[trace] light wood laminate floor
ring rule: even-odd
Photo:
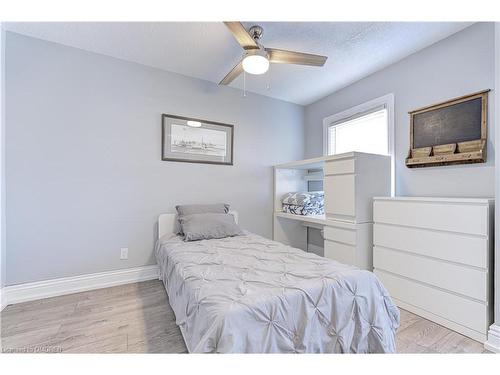
[[[150,281],[85,292],[7,306],[0,314],[1,324],[1,346],[3,352],[57,352],[80,353],[186,353],[186,348],[179,329],[176,325],[174,315],[168,303],[166,293],[161,281]],[[485,352],[482,344],[406,311],[401,310],[401,325],[397,334],[397,350],[401,353],[480,353]]]

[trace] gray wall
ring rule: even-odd
[[[406,168],[404,161],[407,155],[409,144],[409,110],[488,88],[494,89],[494,23],[483,23],[474,25],[402,60],[306,107],[305,112],[305,157],[313,157],[322,155],[322,122],[324,117],[338,112],[388,93],[395,93],[395,143],[396,165],[396,195],[433,196],[494,196],[494,141],[493,111],[495,96],[492,90],[489,102],[488,157],[487,163],[483,164],[413,169]]]
[[[172,211],[178,203],[227,202],[240,213],[242,227],[270,238],[272,230],[272,164],[303,158],[303,107],[253,94],[242,97],[241,91],[199,80],[7,32],[6,42],[7,150],[6,160],[7,194],[7,285],[130,267],[154,264],[153,249],[156,218],[161,213]],[[235,166],[227,166],[166,162],[160,161],[160,113],[176,114],[235,124]],[[120,247],[129,247],[129,261],[119,261]]]
[[[5,217],[5,136],[5,59],[5,33],[2,22],[0,25],[0,290],[5,285],[6,265],[5,226],[6,222]]]
[[[495,241],[494,267],[495,271],[494,276],[494,299],[495,303],[494,312],[494,324],[500,327],[500,247],[500,240]],[[495,86],[496,90],[500,90],[500,22],[495,22]],[[495,210],[495,222],[500,224],[500,204],[497,202],[500,197],[500,154],[496,153],[496,158],[495,173],[496,171],[495,182],[495,197],[496,201]],[[500,107],[495,107],[495,123],[500,124]],[[495,226],[495,231],[494,235],[496,239],[500,239],[500,227],[497,223]],[[500,133],[496,132],[496,144],[500,144]]]

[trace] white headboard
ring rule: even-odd
[[[159,238],[166,234],[174,233],[174,229],[176,228],[176,217],[177,215],[173,213],[169,214],[162,214],[159,216],[158,223],[158,238]],[[235,211],[229,211],[229,214],[233,215],[234,218],[236,223],[238,223],[238,213]]]

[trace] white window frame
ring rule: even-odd
[[[387,109],[388,130],[388,148],[391,159],[391,196],[395,196],[395,157],[394,134],[394,94],[391,93],[358,105],[343,111],[329,116],[323,119],[323,155],[328,157],[328,133],[329,129],[333,124],[345,121],[349,119],[369,112],[384,107]]]

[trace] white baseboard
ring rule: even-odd
[[[488,336],[487,340],[484,344],[485,349],[486,349],[492,352],[499,353],[500,353],[500,325],[492,324],[488,332]]]
[[[69,294],[92,290],[148,280],[157,279],[159,275],[159,270],[157,265],[119,270],[69,277],[55,279],[9,286],[4,287],[2,291],[2,307],[7,305]]]

